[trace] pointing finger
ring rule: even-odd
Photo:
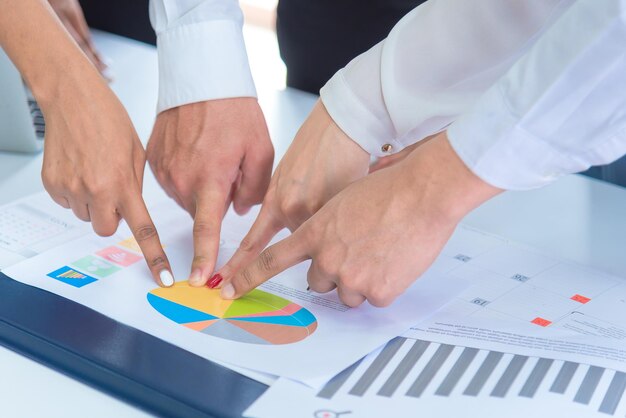
[[[194,255],[189,282],[192,286],[203,286],[213,272],[215,265],[219,248],[221,224],[225,209],[224,209],[227,198],[223,192],[216,191],[216,187],[200,193],[196,199],[193,231],[194,249]]]
[[[252,262],[271,240],[284,226],[277,222],[268,210],[262,207],[258,216],[250,230],[241,242],[238,249],[228,262],[221,268],[219,274],[227,281],[240,269]]]
[[[243,269],[223,285],[221,292],[222,299],[234,299],[242,296],[266,281],[285,270],[309,258],[305,241],[301,237],[297,232],[287,238],[265,249],[251,264]]]
[[[168,260],[162,246],[155,226],[151,219],[140,193],[137,190],[136,193],[131,194],[122,204],[119,210],[120,214],[127,222],[137,242],[141,249],[145,259],[155,281],[164,287],[170,287],[174,285],[174,280]]]

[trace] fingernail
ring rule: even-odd
[[[225,283],[221,290],[221,297],[225,299],[230,299],[234,298],[235,294],[235,290],[232,284],[230,283]]]
[[[214,289],[220,285],[223,280],[222,276],[218,273],[217,273],[208,281],[207,286],[212,289]]]
[[[172,273],[168,270],[162,270],[159,274],[160,282],[161,280],[162,285],[166,287],[170,287],[174,285],[175,282]]]
[[[310,286],[307,286],[306,292],[307,290],[307,292],[310,291]]]
[[[188,280],[190,284],[195,285],[200,285],[202,278],[201,271],[198,269],[194,269]]]

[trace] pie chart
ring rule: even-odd
[[[270,345],[290,344],[303,340],[313,333],[317,327],[317,320],[311,312],[299,305],[281,297],[256,289],[238,300],[223,300],[219,295],[219,290],[215,289],[191,287],[186,281],[176,283],[173,287],[153,289],[146,297],[150,305],[163,316],[180,325],[200,333],[227,340],[244,343]]]

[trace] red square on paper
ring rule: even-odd
[[[537,317],[531,321],[531,323],[544,327],[545,327],[549,326],[552,322],[546,319],[539,317]]]
[[[111,246],[97,252],[96,254],[101,257],[118,265],[126,267],[142,259],[142,257],[138,255],[114,246]]]
[[[572,300],[580,303],[585,304],[591,300],[590,298],[577,294],[576,294],[570,298]]]

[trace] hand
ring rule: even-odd
[[[253,205],[262,201],[270,179],[274,153],[262,112],[255,98],[235,98],[195,103],[167,110],[158,115],[147,149],[147,156],[154,174],[165,191],[194,218],[194,256],[189,281],[192,286],[203,286],[214,271],[219,245],[221,221],[232,200],[235,211],[240,214],[246,213]]]
[[[42,175],[44,186],[54,200],[63,207],[72,209],[76,216],[85,221],[91,221],[95,232],[102,236],[110,236],[116,231],[121,217],[126,220],[143,253],[154,278],[161,285],[170,286],[174,284],[169,264],[158,237],[156,229],[149,215],[141,195],[145,155],[144,150],[126,112],[115,96],[101,78],[93,70],[91,77],[83,73],[78,80],[67,74],[60,78],[58,91],[64,92],[50,101],[42,100],[42,108],[46,122],[46,129],[43,168]]]
[[[77,0],[48,0],[51,6],[59,18],[66,29],[89,59],[95,66],[102,76],[107,68],[107,67],[94,45],[81,7]]]
[[[502,191],[487,184],[471,173],[454,152],[443,133],[417,149],[402,161],[388,168],[372,174],[350,186],[336,196],[289,237],[265,249],[258,258],[223,285],[221,293],[225,299],[237,298],[284,270],[307,259],[312,260],[307,279],[311,289],[320,293],[328,292],[336,287],[340,298],[346,304],[354,308],[366,300],[375,306],[387,306],[424,272],[434,260],[462,217],[481,203]]]
[[[369,154],[345,134],[334,122],[319,100],[312,112],[303,125],[273,175],[259,215],[251,229],[232,258],[220,271],[220,276],[226,279],[254,259],[280,230],[286,227],[293,231],[305,222],[335,195],[351,183],[365,176],[368,172]]]

